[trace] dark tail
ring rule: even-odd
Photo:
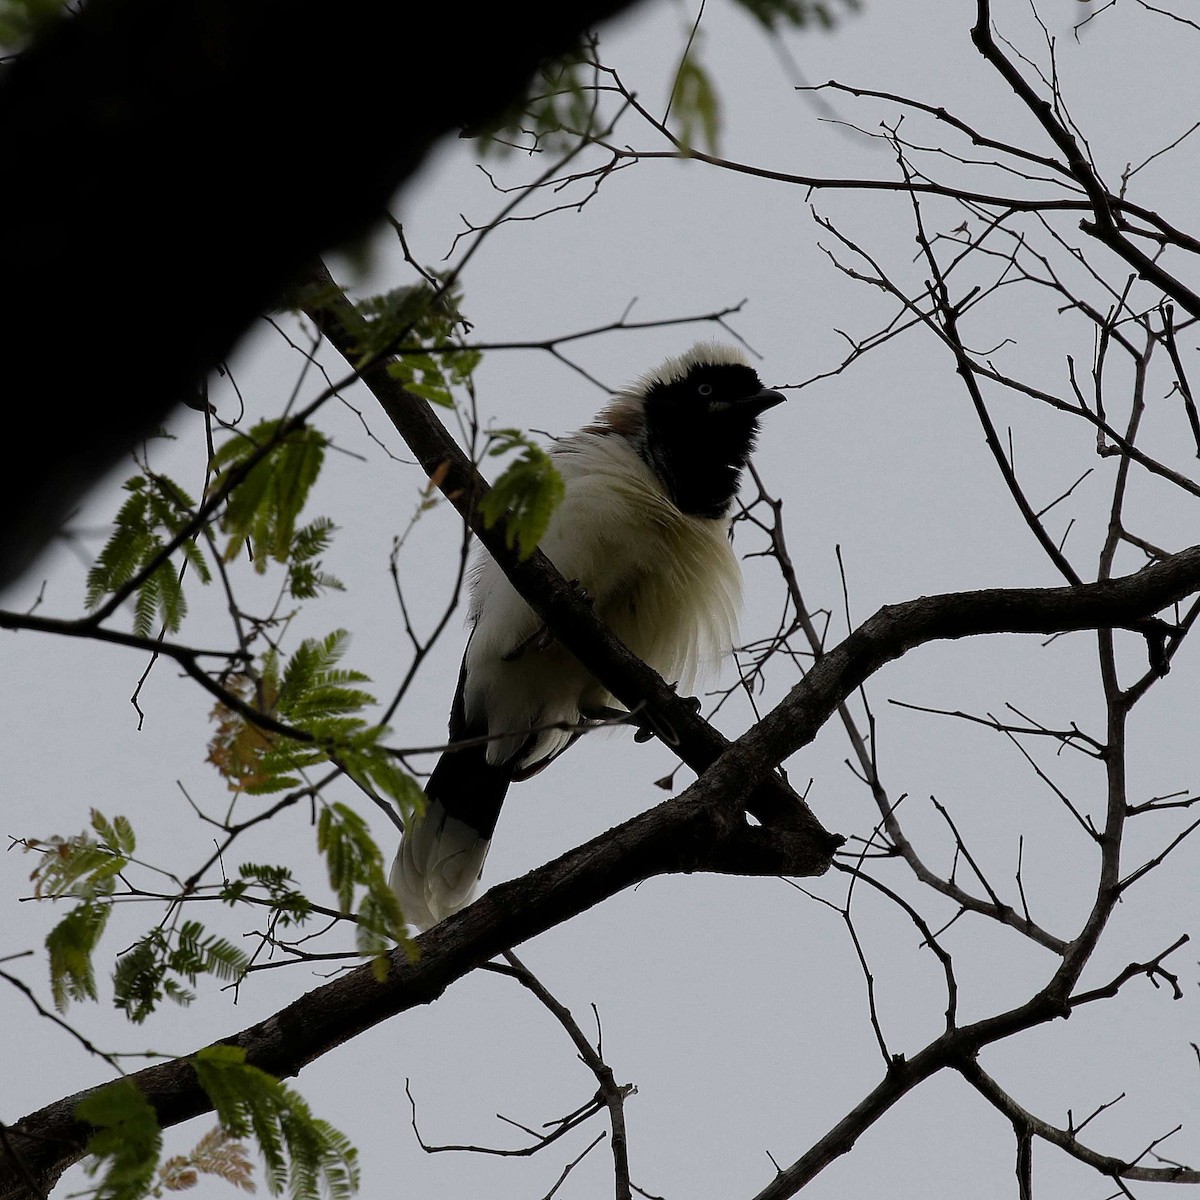
[[[465,906],[473,897],[508,787],[513,779],[512,763],[488,764],[485,744],[444,752],[426,784],[426,811],[410,820],[391,871],[391,881],[406,921],[424,930]]]

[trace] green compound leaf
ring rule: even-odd
[[[851,15],[862,10],[862,0],[841,0],[837,6],[821,0],[738,0],[739,4],[749,12],[769,30],[774,31],[781,25],[789,25],[801,29],[814,26],[827,31],[835,27],[839,19],[835,11],[839,6]]]
[[[161,1132],[155,1111],[146,1098],[130,1080],[122,1079],[102,1088],[81,1100],[75,1107],[75,1117],[95,1127],[87,1143],[87,1152],[91,1157],[85,1167],[90,1176],[102,1175],[94,1193],[97,1200],[139,1200],[149,1192],[158,1165],[162,1141]]]
[[[421,790],[381,743],[388,727],[370,723],[363,712],[376,701],[372,694],[355,685],[370,681],[365,674],[337,666],[350,640],[345,630],[336,630],[322,639],[306,639],[285,664],[274,649],[264,655],[256,680],[231,676],[225,686],[265,713],[312,735],[312,741],[298,740],[261,729],[239,713],[219,703],[212,712],[218,726],[209,746],[208,760],[224,775],[231,790],[255,794],[267,794],[302,785],[302,772],[322,763],[335,762],[359,782],[372,787],[395,802],[403,815],[420,803]]]
[[[275,1196],[286,1192],[292,1200],[349,1200],[359,1188],[359,1172],[356,1150],[338,1129],[313,1116],[303,1098],[276,1078],[245,1061],[245,1051],[239,1047],[218,1044],[200,1051],[190,1060],[227,1136],[237,1139],[254,1138],[263,1157],[268,1190]]]
[[[157,1008],[159,1001],[165,997],[184,1007],[196,998],[189,985],[194,986],[201,975],[209,975],[226,982],[236,981],[244,973],[249,961],[245,954],[226,940],[215,935],[207,935],[200,922],[186,921],[176,930],[154,929],[119,958],[114,977],[115,1004],[135,1023],[140,1023]]]
[[[527,95],[512,105],[500,116],[478,127],[465,130],[464,136],[478,137],[478,152],[482,158],[492,153],[504,155],[516,150],[527,152],[536,149],[557,155],[567,152],[589,136],[598,132],[598,123],[605,119],[596,102],[597,69],[589,48],[581,43],[558,58],[542,63],[531,81]]]
[[[312,902],[299,890],[290,869],[280,866],[265,864],[243,863],[238,867],[238,880],[227,880],[220,894],[225,903],[235,905],[255,887],[265,892],[271,906],[273,921],[281,928],[304,924],[312,913]]]
[[[71,1001],[97,1000],[97,992],[92,956],[111,914],[111,905],[88,900],[69,911],[46,936],[52,996],[56,1007],[62,1013]]]
[[[195,506],[190,496],[166,476],[158,474],[152,476],[136,475],[123,484],[129,495],[116,516],[113,531],[89,572],[85,597],[88,608],[94,611],[111,595],[148,571],[134,593],[134,631],[142,637],[151,636],[156,621],[172,632],[179,630],[187,610],[181,582],[180,565],[172,558],[165,558],[151,570],[151,563],[160,555],[167,543],[176,537],[194,515]],[[189,537],[176,551],[193,569],[203,583],[211,581],[211,571],[201,551]]]
[[[293,598],[299,600],[311,599],[325,590],[344,590],[343,584],[333,576],[326,573],[321,569],[320,555],[328,549],[337,526],[327,518],[322,517],[297,530],[292,541],[291,554],[288,563],[288,591]]]
[[[480,510],[489,529],[502,519],[505,523],[505,543],[511,549],[516,546],[520,559],[527,559],[537,547],[564,492],[564,484],[549,455],[520,431],[510,429],[494,431],[488,454],[495,455],[519,449],[520,455],[501,475],[480,503]]]
[[[388,966],[387,953],[395,943],[406,941],[403,919],[396,897],[388,882],[383,856],[362,816],[344,804],[334,803],[322,809],[318,821],[318,848],[325,857],[331,885],[343,914],[352,911],[356,893],[361,889],[365,892],[357,914],[356,946],[360,954],[371,958],[377,978],[386,978]]]
[[[358,350],[363,359],[394,353],[395,357],[387,363],[387,373],[402,384],[406,390],[440,407],[453,407],[452,387],[468,385],[482,356],[478,351],[455,347],[456,334],[468,327],[460,312],[461,290],[454,284],[447,289],[437,272],[429,272],[430,281],[365,299],[355,306],[364,323],[357,334]]]
[[[220,525],[230,539],[222,557],[229,562],[246,546],[258,572],[265,572],[270,561],[287,564],[293,555],[296,538],[303,537],[305,546],[311,546],[312,529],[297,531],[296,522],[324,463],[328,439],[321,431],[306,426],[283,433],[283,420],[263,420],[246,433],[237,435],[217,450],[213,458],[213,467],[220,472],[216,486],[221,486],[232,472],[246,471],[245,477],[230,491]],[[246,464],[266,446],[270,446],[250,468]]]
[[[110,821],[96,809],[91,810],[91,825],[98,838],[86,832],[66,838],[57,835],[45,840],[27,839],[25,849],[42,855],[32,875],[35,896],[42,898],[75,897],[83,902],[69,910],[46,937],[52,995],[58,1011],[64,1011],[70,1002],[98,999],[92,957],[111,912],[111,898],[120,872],[128,865],[128,857],[136,848],[136,836],[128,820],[120,815]]]

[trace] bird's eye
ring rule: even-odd
[[[702,383],[697,387],[698,394],[703,397],[707,397],[711,395],[713,391],[712,385],[706,383]]]

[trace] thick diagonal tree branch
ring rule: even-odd
[[[380,983],[367,965],[307,994],[273,1016],[226,1040],[245,1049],[249,1061],[278,1076],[290,1076],[351,1038],[402,1011],[436,1000],[448,986],[502,951],[559,924],[638,881],[657,874],[710,869],[804,874],[819,871],[828,855],[813,854],[813,838],[744,825],[739,812],[754,781],[795,750],[809,743],[840,703],[880,667],[930,641],[996,633],[1040,633],[1142,625],[1158,611],[1200,588],[1200,546],[1194,546],[1119,579],[1072,588],[1000,589],[926,597],[883,608],[828,653],[774,711],[735,743],[686,791],[517,880],[497,885],[472,905],[417,939],[419,958],[413,963],[397,950],[388,978]],[[846,1150],[872,1119],[953,1057],[1066,1012],[1063,1001],[1043,994],[1030,1004],[951,1032],[893,1071],[872,1095],[762,1197],[792,1195],[799,1178],[809,1177]],[[73,1117],[78,1094],[31,1114],[9,1129],[14,1152],[46,1187],[80,1156],[89,1130]],[[208,1111],[211,1107],[186,1059],[147,1068],[133,1076],[167,1127]],[[0,1200],[26,1196],[25,1178],[9,1159],[0,1167]],[[804,851],[813,856],[805,872]]]
[[[1200,544],[1163,557],[1131,575],[1081,585],[1050,588],[990,589],[922,597],[899,604],[884,606],[841,643],[822,657],[780,704],[736,743],[748,753],[777,762],[809,743],[839,702],[879,669],[925,642],[963,638],[998,632],[1048,634],[1090,629],[1129,629],[1145,634],[1152,663],[1156,661],[1170,627],[1152,617],[1200,589]]]
[[[775,766],[812,740],[843,701],[881,667],[929,641],[998,633],[1055,633],[1084,629],[1127,627],[1154,639],[1167,630],[1153,615],[1200,588],[1200,545],[1165,557],[1130,576],[1072,587],[991,590],[926,597],[885,607],[825,654],[777,707],[743,737],[730,745],[613,638],[541,555],[518,563],[504,546],[502,531],[485,529],[475,518],[473,499],[484,484],[424,401],[405,394],[380,364],[363,374],[428,471],[437,477],[551,628],[627,705],[645,704],[659,726],[675,730],[674,747],[701,775],[688,790],[517,880],[498,885],[472,905],[419,938],[417,962],[396,952],[388,979],[381,984],[365,966],[302,997],[274,1016],[227,1039],[246,1050],[249,1061],[278,1076],[288,1076],[371,1026],[415,1006],[432,1002],[452,983],[502,951],[561,923],[642,879],[665,873],[707,870],[759,874],[816,874],[826,868],[835,841],[783,784],[767,783]],[[27,1117],[9,1130],[14,1154],[48,1188],[82,1153],[88,1131],[73,1115],[80,1096],[71,1096]],[[849,1120],[854,1126],[889,1105],[953,1052],[981,1045],[1052,1016],[1062,1006],[1043,996],[1039,1004],[954,1032],[953,1042],[934,1045],[889,1078]],[[134,1076],[167,1127],[211,1109],[185,1059],[148,1068]],[[789,1174],[789,1185],[845,1150],[840,1128]],[[27,1177],[9,1159],[0,1171],[0,1200],[25,1194]],[[761,811],[767,823],[748,826],[744,811]],[[335,337],[337,322],[326,312],[319,317]]]
[[[485,480],[445,428],[427,401],[406,391],[388,371],[386,362],[377,361],[361,370],[361,377],[420,463],[509,576],[515,587],[563,643],[631,711],[641,715],[650,729],[669,732],[671,749],[698,774],[710,766],[729,745],[727,739],[701,718],[661,677],[632,654],[606,627],[540,551],[522,561],[507,545],[502,525],[487,526],[477,508],[488,487]],[[352,365],[360,357],[357,347],[363,325],[361,318],[323,266],[316,268],[299,295],[308,315]],[[762,822],[810,837],[815,857],[831,852],[835,844],[797,795],[777,778],[764,778],[748,808]]]
[[[849,638],[821,658],[781,704],[734,746],[703,720],[654,673],[615,638],[540,552],[523,561],[507,546],[501,526],[487,527],[476,509],[487,485],[424,400],[405,391],[380,362],[366,368],[361,376],[421,464],[469,524],[521,594],[559,638],[629,709],[646,713],[651,726],[673,731],[672,749],[698,773],[722,756],[763,757],[775,765],[812,739],[840,702],[879,668],[927,640],[959,638],[997,631],[1050,633],[1103,627],[1139,629],[1156,645],[1165,635],[1167,626],[1149,621],[1151,616],[1200,588],[1200,546],[1181,551],[1121,579],[1061,588],[997,589],[926,597],[881,609]],[[322,267],[312,278],[306,310],[335,346],[353,360],[358,316]],[[773,779],[763,782],[747,808],[761,821],[816,831],[820,828],[795,793]]]

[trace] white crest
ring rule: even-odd
[[[690,370],[699,364],[752,366],[749,359],[738,346],[712,341],[698,342],[681,355],[670,357],[616,392],[611,402],[599,415],[599,421],[634,440],[642,425],[643,401],[652,387],[665,385],[685,378]]]
[[[643,396],[654,385],[664,385],[685,378],[690,370],[699,364],[728,365],[751,365],[746,355],[739,347],[713,341],[696,343],[683,354],[669,358],[661,364],[642,375],[630,388],[623,389],[623,393],[636,392]]]

